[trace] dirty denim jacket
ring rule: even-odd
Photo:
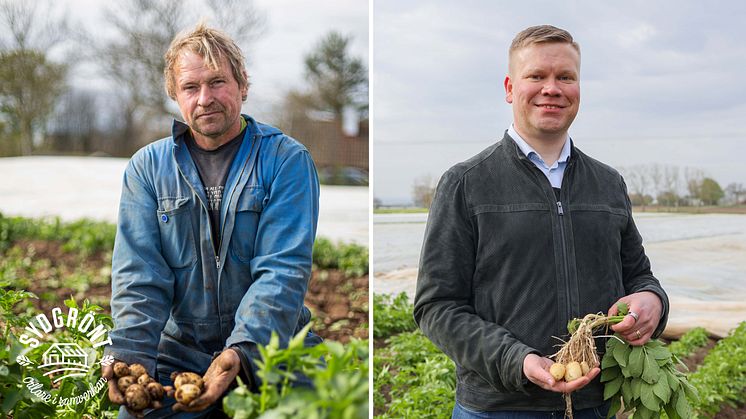
[[[258,123],[245,115],[247,126],[242,143],[230,168],[221,205],[221,240],[219,252],[215,254],[209,223],[206,196],[195,165],[182,137],[189,127],[180,122],[174,122],[172,136],[147,145],[133,156],[125,171],[113,257],[111,306],[115,327],[111,333],[112,343],[105,352],[125,362],[143,364],[150,374],[166,384],[170,384],[170,372],[177,370],[204,373],[217,353],[233,345],[243,353],[242,357],[257,358],[256,344],[267,344],[275,331],[284,344],[310,320],[310,312],[303,304],[311,272],[312,252],[318,217],[319,184],[314,164],[305,147],[273,127]],[[312,346],[322,340],[310,332],[305,343]]]

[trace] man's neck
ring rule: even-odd
[[[245,124],[242,116],[236,122],[229,130],[217,137],[211,137],[201,134],[190,128],[190,131],[193,139],[199,148],[210,151],[216,149],[232,140],[242,131]]]
[[[530,137],[524,134],[519,128],[514,125],[515,130],[527,144],[537,152],[545,163],[549,166],[553,165],[559,158],[566,140],[568,139],[568,134],[565,132],[559,135],[543,136],[539,137]]]

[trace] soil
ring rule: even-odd
[[[340,270],[315,270],[310,281],[305,303],[312,312],[313,330],[324,339],[346,343],[352,337],[368,339],[368,276],[353,278],[346,277]],[[31,241],[17,241],[14,246],[24,250],[24,254],[36,262],[46,260],[50,261],[40,268],[32,270],[32,278],[28,278],[28,285],[26,289],[43,298],[32,300],[36,311],[48,313],[55,307],[60,306],[62,301],[73,296],[79,304],[86,298],[103,307],[106,313],[110,313],[110,302],[111,292],[110,279],[88,283],[85,291],[76,290],[61,282],[57,288],[48,287],[49,278],[54,276],[66,278],[78,271],[93,272],[110,272],[110,259],[102,252],[83,258],[76,254],[65,252],[60,243],[37,240]]]

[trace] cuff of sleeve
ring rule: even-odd
[[[514,347],[507,359],[506,365],[498,366],[503,371],[505,371],[508,376],[504,378],[504,383],[509,390],[519,391],[525,394],[528,394],[526,387],[531,383],[529,381],[523,372],[523,361],[527,355],[532,353],[541,356],[541,354],[538,350],[520,343],[514,345]]]
[[[230,348],[235,350],[237,353],[241,362],[241,370],[239,375],[251,392],[258,392],[259,385],[260,381],[255,372],[256,368],[254,364],[254,359],[260,359],[260,354],[256,345],[251,342],[242,342],[230,346]]]

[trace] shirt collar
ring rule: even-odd
[[[514,124],[511,124],[508,130],[508,135],[510,135],[517,144],[526,157],[530,158],[534,155],[543,162],[540,155],[518,134],[514,127]],[[558,163],[566,163],[570,159],[571,151],[571,138],[568,136],[565,141],[557,162]]]

